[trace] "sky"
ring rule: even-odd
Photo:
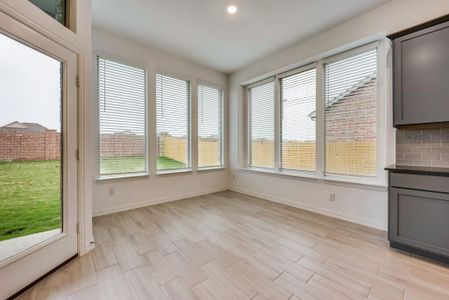
[[[54,59],[14,40],[0,33],[0,127],[15,121],[24,122],[38,123],[50,129],[56,129],[60,132],[60,104],[61,100],[60,79],[60,71],[61,63]]]

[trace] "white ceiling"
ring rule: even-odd
[[[93,0],[93,26],[128,36],[156,48],[226,73],[231,73],[268,55],[371,9],[390,0],[238,0],[234,1],[220,0]],[[225,9],[228,3],[234,3],[240,8],[236,15],[227,15]]]

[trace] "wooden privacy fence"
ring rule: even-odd
[[[366,140],[364,141],[330,141],[326,142],[326,172],[337,174],[354,174],[366,176],[372,176],[376,174],[376,140]],[[316,163],[316,144],[313,142],[290,141],[282,144],[282,168],[287,169],[298,169],[308,171],[314,171]],[[252,147],[251,164],[254,166],[272,168],[274,163],[274,142],[264,139],[252,141]]]
[[[61,135],[52,129],[44,132],[28,132],[24,133],[8,132],[0,132],[0,162],[40,160],[55,160],[60,158]],[[326,171],[329,173],[342,174],[375,175],[376,169],[376,140],[363,140],[361,141],[330,141],[326,143]],[[123,157],[144,156],[145,137],[131,134],[101,135],[100,142],[100,157],[104,158],[111,157]],[[316,162],[316,144],[312,142],[290,141],[282,144],[282,167],[286,169],[296,169],[314,171]],[[159,140],[159,155],[167,157],[180,162],[186,163],[189,155],[187,145],[187,139],[183,137],[175,137],[168,135],[160,135]],[[267,140],[262,139],[252,142],[252,150],[251,163],[255,166],[272,168],[274,160],[274,142]],[[212,166],[220,163],[220,143],[218,139],[212,138],[200,138],[198,146],[199,156],[199,166]]]
[[[187,139],[184,137],[175,137],[167,135],[160,135],[159,138],[159,155],[163,156],[185,163],[187,162],[188,156]],[[198,164],[201,168],[201,166],[215,166],[220,164],[220,143],[218,139],[214,138],[199,138],[198,150],[199,154],[199,159]]]
[[[143,135],[125,134],[105,134],[100,137],[100,158],[123,157],[142,157],[145,153],[145,139]],[[187,145],[187,141],[186,137],[176,137],[166,134],[162,134],[158,136],[159,147],[158,152],[159,156],[163,156],[183,163],[187,163],[189,155]],[[220,141],[216,138],[199,138],[199,143],[198,147],[199,155],[199,166],[217,166],[220,162]]]

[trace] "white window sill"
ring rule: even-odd
[[[186,169],[182,169],[164,170],[158,170],[156,174],[157,175],[166,175],[173,174],[188,173],[192,173],[192,169],[190,168]]]
[[[102,175],[97,178],[97,181],[105,181],[116,180],[125,179],[142,178],[149,177],[149,173],[147,172],[141,172],[139,173],[122,174],[106,175]]]
[[[237,170],[240,172],[254,173],[259,174],[263,174],[271,176],[293,179],[318,183],[324,183],[350,187],[355,188],[359,188],[371,190],[382,191],[387,191],[388,185],[382,184],[375,180],[343,176],[329,176],[321,177],[317,176],[314,172],[308,172],[285,170],[276,171],[274,170],[259,168],[238,168]]]
[[[206,167],[198,168],[197,171],[199,172],[208,171],[221,170],[225,170],[225,167],[223,166],[217,166],[213,167]]]

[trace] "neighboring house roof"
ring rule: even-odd
[[[375,72],[367,76],[352,86],[338,95],[336,96],[326,103],[326,105],[325,109],[329,108],[341,100],[348,99],[352,95],[362,89],[374,79],[376,78],[376,74]],[[313,120],[317,119],[316,118],[316,111],[312,111],[308,116]]]
[[[37,123],[23,123],[16,121],[11,123],[7,124],[2,127],[0,127],[0,131],[3,132],[44,132],[48,130],[47,128]]]

